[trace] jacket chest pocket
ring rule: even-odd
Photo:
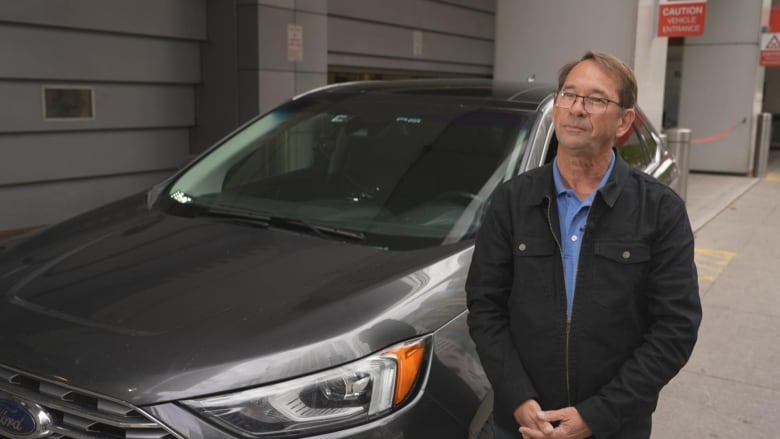
[[[594,286],[592,293],[594,301],[608,308],[615,307],[622,307],[635,300],[637,294],[643,289],[651,255],[650,248],[646,243],[638,241],[603,241],[595,243],[592,278]]]
[[[558,254],[556,245],[553,241],[536,238],[522,239],[515,239],[514,246],[514,271],[513,290],[511,296],[511,300],[522,302],[538,302],[549,301],[552,297],[553,276],[556,258],[560,258]]]

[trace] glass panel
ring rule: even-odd
[[[644,143],[637,133],[636,129],[632,127],[624,137],[617,142],[618,150],[622,158],[631,166],[637,168],[642,169],[648,165],[649,161],[645,152]]]
[[[178,213],[184,205],[193,213],[208,214],[210,209],[238,209],[276,217],[293,218],[316,224],[362,232],[367,235],[366,243],[386,247],[416,247],[453,242],[472,237],[477,227],[486,199],[497,185],[511,175],[521,154],[513,150],[522,148],[535,113],[508,109],[490,109],[480,105],[427,97],[373,94],[349,96],[333,95],[327,98],[304,97],[263,117],[217,148],[174,182],[168,193]]]

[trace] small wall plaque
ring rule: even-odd
[[[44,119],[48,121],[76,121],[91,120],[95,118],[94,103],[94,93],[92,87],[72,86],[43,86],[43,99]]]

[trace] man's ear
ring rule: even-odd
[[[623,109],[622,114],[617,123],[616,137],[620,138],[629,131],[636,116],[635,110],[633,108]]]

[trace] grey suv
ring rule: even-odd
[[[479,80],[429,80],[355,83],[328,87],[302,95],[243,126],[164,182],[143,192],[0,246],[0,435],[10,438],[283,438],[304,437],[363,438],[489,438],[492,394],[467,331],[464,283],[477,227],[494,188],[514,175],[552,160],[556,144],[551,122],[553,88],[536,84],[510,84]],[[678,175],[677,165],[641,112],[629,137],[618,140],[621,157],[671,185]]]

